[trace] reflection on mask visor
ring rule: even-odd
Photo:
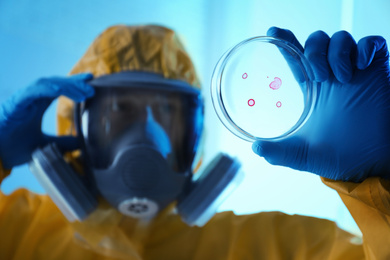
[[[117,150],[118,146],[128,146],[136,144],[150,145],[156,148],[169,163],[176,172],[186,171],[192,162],[196,146],[201,132],[203,120],[203,109],[200,95],[159,90],[154,90],[131,88],[111,87],[109,88],[96,88],[95,96],[81,105],[81,128],[89,158],[95,168],[105,168],[110,166]]]

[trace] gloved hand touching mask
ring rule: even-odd
[[[61,95],[67,96],[77,102],[80,102],[94,95],[94,89],[85,82],[93,78],[92,74],[80,74],[69,77],[61,77],[43,78],[16,93],[4,102],[0,107],[0,157],[4,168],[9,169],[15,166],[28,162],[31,158],[31,154],[36,148],[41,147],[51,142],[56,142],[60,149],[65,150],[72,150],[77,149],[79,145],[75,137],[57,137],[45,135],[41,130],[41,124],[43,115],[45,111],[54,100]]]
[[[271,36],[283,39],[293,44],[302,51],[310,63],[314,73],[315,80],[321,83],[318,89],[316,105],[306,124],[293,135],[282,140],[276,141],[256,141],[252,147],[254,152],[263,157],[271,164],[286,166],[294,169],[311,172],[330,179],[337,180],[359,182],[371,176],[377,176],[390,179],[390,89],[389,56],[385,39],[379,36],[371,36],[361,39],[357,44],[349,33],[340,30],[331,37],[321,31],[314,32],[307,40],[304,49],[290,31],[273,27],[266,33]],[[293,67],[292,71],[296,74]]]

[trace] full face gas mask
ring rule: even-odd
[[[189,225],[202,225],[214,214],[217,207],[242,177],[238,161],[222,154],[218,155],[194,181],[192,170],[192,166],[203,128],[203,102],[199,90],[193,88],[185,82],[177,80],[168,80],[157,74],[138,72],[123,72],[94,79],[88,83],[96,88],[94,97],[76,106],[75,113],[76,129],[82,145],[82,158],[84,166],[84,177],[74,171],[69,164],[64,161],[61,153],[54,143],[35,151],[32,157],[31,169],[53,200],[69,220],[84,220],[97,206],[97,197],[101,196],[124,215],[142,219],[150,219],[171,203],[176,202],[177,211]]]

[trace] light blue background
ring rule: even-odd
[[[322,184],[317,176],[307,173],[270,165],[263,159],[251,153],[251,144],[236,138],[222,126],[213,110],[208,89],[212,71],[215,64],[224,51],[240,41],[249,37],[264,35],[271,25],[291,29],[302,43],[313,32],[320,29],[331,35],[341,29],[346,29],[357,39],[369,35],[377,34],[389,39],[390,27],[390,2],[383,0],[372,1],[356,0],[297,0],[293,1],[283,0],[257,1],[209,0],[165,1],[151,0],[137,1],[121,0],[111,1],[95,0],[91,1],[81,0],[54,1],[44,0],[1,0],[0,5],[0,103],[17,90],[26,86],[40,77],[67,74],[97,35],[110,25],[121,23],[132,24],[156,23],[170,27],[179,33],[195,63],[204,86],[204,95],[206,99],[206,117],[205,160],[206,164],[217,153],[223,151],[237,157],[242,162],[246,177],[243,183],[231,197],[221,206],[220,210],[233,210],[238,214],[245,214],[263,211],[281,211],[291,214],[301,214],[334,220],[342,227],[354,233],[359,232],[352,218],[336,193]],[[25,187],[40,193],[44,192],[25,165],[14,169],[11,176],[4,180],[0,189],[7,194],[19,187]],[[55,134],[55,103],[46,113],[43,123],[43,130],[48,133]]]

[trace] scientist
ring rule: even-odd
[[[272,27],[267,34],[283,39],[293,44],[302,51],[311,63],[317,81],[322,82],[316,106],[308,122],[293,136],[278,142],[255,142],[252,150],[272,164],[285,166],[321,175],[324,183],[338,192],[363,233],[362,243],[358,243],[354,236],[340,229],[331,221],[309,217],[272,212],[238,216],[230,212],[218,213],[202,227],[187,225],[175,211],[176,201],[188,196],[188,184],[200,161],[195,160],[195,152],[201,152],[199,141],[203,124],[203,104],[199,94],[200,84],[191,61],[173,30],[159,26],[130,26],[121,25],[108,28],[93,43],[71,72],[72,76],[41,79],[8,99],[0,106],[0,181],[10,175],[12,167],[30,162],[34,151],[41,149],[47,158],[64,157],[63,167],[48,162],[43,170],[51,169],[47,176],[60,177],[49,181],[57,191],[68,191],[53,202],[47,195],[38,195],[22,188],[9,195],[0,194],[0,259],[260,259],[390,259],[390,103],[389,58],[386,42],[382,37],[372,36],[361,39],[357,44],[348,32],[337,32],[331,38],[321,31],[310,34],[304,49],[290,31]],[[58,137],[47,136],[41,132],[42,116],[50,103],[58,97]],[[87,180],[76,184],[76,179],[67,180],[61,168],[75,169],[76,175]],[[80,221],[69,222],[59,208],[71,210],[76,216],[88,212]],[[146,212],[154,216],[142,222],[137,216]],[[96,205],[85,193],[98,194]],[[125,199],[129,191],[135,194],[131,200]],[[83,211],[88,205],[92,205],[92,212]],[[136,200],[137,196],[156,199]]]

